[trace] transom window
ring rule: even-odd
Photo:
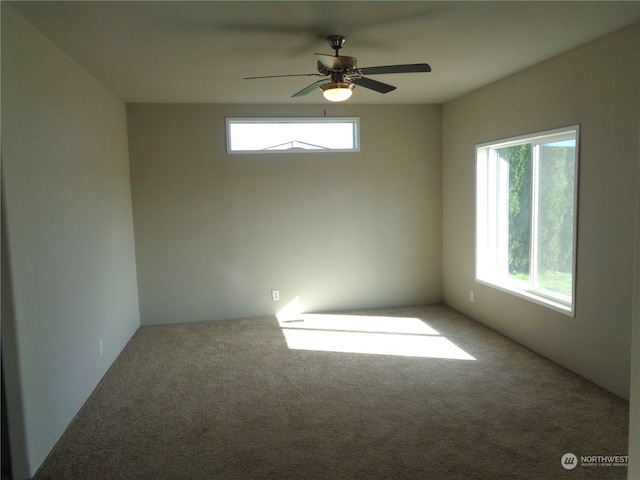
[[[565,128],[476,146],[476,191],[477,201],[476,224],[476,280],[543,304],[573,316],[575,299],[575,282],[577,183],[579,126]]]
[[[231,118],[226,119],[227,133],[227,151],[231,153],[296,151],[294,152],[331,151],[359,151],[359,139],[358,118],[322,118],[294,118],[290,119],[276,118],[263,119]]]

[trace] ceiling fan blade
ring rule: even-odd
[[[397,87],[390,85],[374,80],[362,77],[351,78],[351,83],[376,91],[380,93],[387,93],[393,91]]]
[[[293,95],[291,96],[293,97],[297,97],[309,94],[317,88],[318,88],[322,85],[330,82],[330,79],[326,78],[321,80],[320,80],[311,84]]]
[[[365,75],[400,73],[406,73],[429,72],[431,71],[431,67],[425,63],[421,63],[419,64],[391,65],[387,66],[366,67],[357,69],[358,73]]]
[[[255,79],[274,78],[292,77],[307,76],[325,76],[317,73],[310,73],[308,74],[294,74],[276,75],[262,76],[244,77],[244,79]]]

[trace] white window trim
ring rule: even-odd
[[[503,140],[478,144],[475,149],[476,155],[476,174],[475,178],[476,192],[476,223],[475,228],[476,242],[476,258],[475,281],[555,310],[571,317],[575,317],[576,305],[576,293],[578,210],[578,186],[580,135],[580,125],[573,125],[566,127],[514,137]],[[551,137],[556,141],[562,141],[562,133],[566,133],[566,139],[574,138],[574,131],[576,143],[575,150],[573,232],[572,271],[572,286],[571,301],[566,303],[554,298],[546,296],[541,291],[518,288],[498,276],[490,275],[490,270],[485,267],[487,257],[495,259],[498,255],[502,256],[497,239],[506,237],[497,233],[497,224],[489,225],[483,235],[480,234],[480,225],[488,225],[487,214],[490,206],[496,212],[494,196],[489,195],[491,179],[497,178],[495,174],[491,175],[487,171],[491,166],[488,160],[489,152],[496,149],[521,144],[525,142],[532,143],[534,148]],[[536,203],[532,201],[532,217],[537,216],[536,209]],[[532,194],[536,196],[537,184],[532,181]],[[488,181],[478,181],[481,176]],[[534,176],[537,170],[534,166]],[[536,238],[532,231],[532,238]]]
[[[229,117],[225,119],[226,140],[227,154],[272,154],[311,153],[352,153],[360,151],[360,121],[359,117],[250,117]],[[265,123],[353,123],[354,148],[348,149],[288,149],[256,150],[231,150],[230,123],[252,123],[256,124]]]

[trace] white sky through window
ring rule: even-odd
[[[227,123],[228,133],[228,151],[233,152],[245,151],[294,150],[357,150],[357,129],[355,119],[311,120],[301,120],[297,119],[287,120],[238,120],[228,119]]]

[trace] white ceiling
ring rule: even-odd
[[[501,2],[463,1],[235,1],[75,1],[9,2],[12,7],[126,102],[260,103],[323,103],[320,90],[296,99],[290,96],[318,79],[313,77],[243,80],[245,76],[316,73],[315,52],[332,54],[325,37],[334,34],[345,35],[348,39],[341,54],[357,57],[359,67],[428,62],[434,70],[430,73],[381,75],[374,78],[399,88],[384,95],[357,86],[352,101],[362,103],[441,103],[625,26],[640,19],[640,1],[505,1]]]

